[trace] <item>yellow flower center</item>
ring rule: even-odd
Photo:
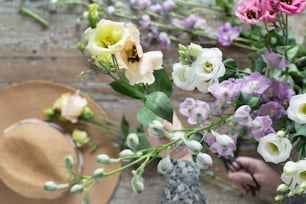
[[[124,33],[123,32],[121,29],[115,29],[111,26],[107,26],[108,25],[101,27],[101,29],[97,32],[99,32],[96,37],[95,41],[97,42],[98,46],[105,48],[107,48],[112,45],[116,44],[118,42],[122,39]]]
[[[306,103],[302,104],[299,111],[303,114],[306,115]]]
[[[213,65],[211,63],[207,62],[206,61],[203,65],[203,71],[207,73],[211,73],[213,70]]]
[[[292,0],[282,0],[280,1],[289,5],[293,4],[292,3]]]
[[[270,151],[270,153],[274,154],[278,154],[279,152],[279,148],[273,143],[268,143],[268,148]]]
[[[133,62],[131,63],[138,62],[139,62],[140,59],[137,53],[137,50],[135,45],[133,45],[131,49],[127,49],[125,52],[127,56],[128,62]]]
[[[304,180],[306,180],[306,171],[302,171],[299,175],[301,179],[302,178]]]

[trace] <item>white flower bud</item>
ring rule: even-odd
[[[196,161],[200,168],[202,169],[206,169],[210,167],[211,166],[212,166],[213,161],[210,155],[209,155],[205,153],[201,153],[201,152],[198,154],[197,155]]]
[[[148,130],[149,135],[153,137],[159,138],[165,136],[165,130],[164,126],[162,122],[157,120],[153,120],[149,125]]]
[[[99,168],[95,170],[92,176],[94,178],[98,181],[102,179],[104,177],[105,171],[103,168]]]
[[[127,138],[126,142],[128,147],[134,150],[136,149],[139,144],[139,139],[136,133],[130,133],[127,137]]]
[[[56,191],[57,189],[57,184],[55,182],[51,181],[47,181],[44,185],[44,190],[46,191],[53,192],[51,191]]]
[[[285,131],[280,130],[277,132],[277,136],[280,137],[285,137],[286,135]]]
[[[68,155],[64,157],[64,164],[65,168],[69,169],[67,170],[72,170],[72,169],[74,165],[74,160],[72,156],[70,155]]]
[[[191,153],[191,154],[196,155],[200,153],[203,147],[202,146],[198,141],[192,140],[188,140],[186,141],[185,142],[185,143]]]
[[[299,187],[304,189],[305,191],[306,189],[306,181],[302,182],[299,186]]]
[[[157,167],[158,172],[162,174],[166,174],[170,172],[170,170],[171,172],[174,166],[172,162],[171,161],[170,156],[166,156],[166,157],[160,160]]]
[[[284,192],[288,190],[289,189],[288,185],[284,184],[281,184],[277,187],[277,191],[280,192]]]
[[[132,150],[128,149],[126,149],[122,150],[119,154],[119,159],[120,157],[121,161],[128,162],[132,159],[128,157],[132,157],[136,155],[135,154]]]
[[[110,157],[108,155],[104,154],[100,154],[96,156],[96,163],[101,165],[110,163]]]
[[[142,193],[144,189],[144,186],[143,179],[140,175],[134,174],[134,175],[131,181],[132,188],[135,193]]]
[[[79,184],[76,184],[72,186],[70,190],[73,195],[77,195],[81,193],[83,190],[83,186]]]

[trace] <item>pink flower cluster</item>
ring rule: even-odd
[[[255,24],[263,21],[272,22],[272,23],[276,21],[278,16],[282,12],[286,14],[291,15],[297,14],[303,12],[306,7],[306,1],[304,0],[243,0],[239,2],[236,12],[237,17],[244,23],[247,24]]]

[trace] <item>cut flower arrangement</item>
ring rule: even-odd
[[[124,162],[125,166],[110,172],[105,172],[103,168],[99,168],[90,176],[81,176],[71,172],[73,176],[69,186],[73,194],[78,194],[84,191],[88,192],[93,185],[104,177],[120,172],[136,165],[131,183],[133,190],[138,193],[144,190],[144,180],[142,176],[146,166],[160,155],[162,151],[167,150],[167,156],[160,160],[157,167],[160,173],[165,174],[171,171],[173,167],[170,154],[183,146],[189,150],[200,167],[205,169],[212,165],[212,159],[208,152],[225,157],[232,157],[243,140],[249,140],[257,143],[257,151],[265,161],[284,166],[281,176],[283,183],[278,187],[279,195],[274,199],[281,200],[287,196],[304,193],[306,189],[306,92],[306,48],[302,45],[297,44],[288,29],[288,18],[304,11],[306,4],[304,0],[283,1],[273,0],[245,0],[239,2],[235,14],[252,34],[253,25],[262,26],[266,29],[256,35],[262,35],[262,40],[255,49],[257,57],[249,68],[239,69],[234,59],[222,59],[222,51],[218,48],[206,48],[197,43],[179,44],[179,61],[173,65],[170,77],[163,66],[163,54],[159,51],[144,52],[141,45],[140,32],[134,24],[108,20],[99,18],[99,4],[89,4],[88,18],[91,26],[84,32],[87,43],[86,50],[83,44],[78,44],[78,48],[90,64],[90,68],[108,75],[114,80],[109,84],[115,91],[135,99],[143,101],[143,106],[138,110],[137,117],[142,126],[148,129],[149,135],[155,137],[167,137],[169,142],[156,147],[149,146],[144,140],[144,132],[142,127],[136,131],[129,129],[126,119],[120,124],[125,140],[118,158],[110,158],[106,155],[97,155],[97,164],[104,165],[113,162]],[[49,117],[58,116],[74,123],[90,121],[96,126],[110,124],[104,128],[111,130],[120,126],[110,120],[104,121],[89,110],[82,98],[76,94],[62,97],[48,112]],[[174,110],[170,99],[172,92],[172,82],[179,88],[189,91],[196,89],[204,94],[212,95],[216,100],[209,103],[205,101],[187,97],[179,106],[179,113],[186,117],[190,127],[169,130],[164,127],[163,120],[173,122]],[[45,190],[56,190],[57,184],[51,181],[46,183]],[[73,162],[68,155],[65,159],[65,165],[70,172]],[[75,109],[69,112],[63,104],[69,105],[69,101],[74,104]],[[87,137],[77,137],[80,143],[89,142]],[[90,202],[87,196],[85,202]],[[86,56],[89,50],[90,57]]]

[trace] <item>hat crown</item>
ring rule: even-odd
[[[24,124],[20,124],[8,130],[0,139],[0,148],[2,153],[0,155],[0,177],[5,184],[14,191],[26,197],[33,198],[45,198],[52,199],[60,197],[64,191],[48,192],[44,191],[43,187],[45,182],[51,180],[59,184],[69,182],[69,173],[63,164],[63,160],[66,155],[71,155],[77,162],[75,149],[70,142],[62,133],[46,124],[36,123],[26,123]]]

